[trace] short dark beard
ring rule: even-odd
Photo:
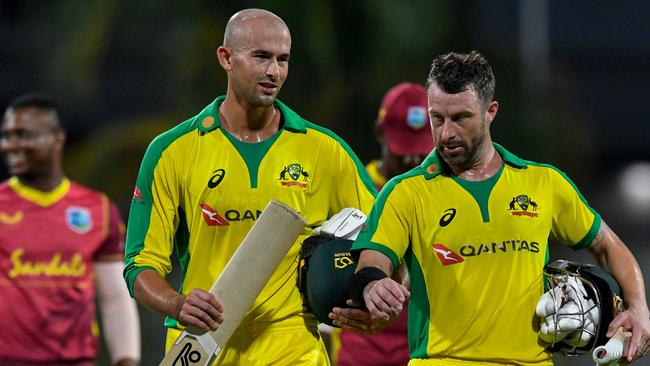
[[[471,148],[466,146],[466,151],[460,155],[454,156],[448,156],[443,149],[438,148],[443,159],[448,165],[461,168],[470,168],[479,158],[486,139],[487,129],[487,124],[484,123],[479,134],[473,138],[470,144]]]

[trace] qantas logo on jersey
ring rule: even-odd
[[[138,186],[136,184],[135,188],[134,186],[133,199],[144,199],[144,198]]]
[[[49,260],[43,261],[29,261],[24,259],[25,250],[21,248],[17,248],[11,254],[12,269],[7,273],[10,278],[15,278],[21,276],[35,276],[56,277],[60,276],[81,277],[86,273],[86,266],[80,253],[75,253],[68,261],[64,261],[61,253],[55,253]]]
[[[538,217],[537,209],[539,205],[531,199],[528,195],[518,195],[513,197],[509,204],[509,210],[513,216],[519,216]]]
[[[4,212],[0,212],[0,223],[7,225],[15,225],[22,221],[23,217],[23,213],[22,211],[18,211],[13,214],[8,214]]]
[[[433,247],[436,254],[441,263],[445,266],[456,264],[464,262],[464,259],[456,253],[441,244],[434,244]]]
[[[233,209],[226,210],[222,216],[217,210],[216,210],[206,204],[199,204],[204,219],[209,226],[226,226],[230,225],[230,222],[251,221],[256,221],[262,213],[262,210],[247,210],[241,211]]]
[[[465,257],[474,256],[479,256],[483,254],[495,254],[509,252],[518,252],[525,251],[533,253],[539,253],[539,242],[513,239],[511,240],[505,240],[500,242],[482,243],[477,245],[467,244],[460,248],[460,254]]]
[[[209,226],[228,226],[229,224],[219,213],[209,206],[205,204],[200,204],[200,209],[202,213],[204,219]]]
[[[519,240],[505,240],[500,242],[496,242],[476,244],[467,244],[463,246],[456,252],[441,244],[434,244],[433,248],[440,262],[446,266],[463,262],[469,257],[475,257],[487,254],[514,253],[525,252],[536,253],[540,253],[539,243],[535,241]]]
[[[73,231],[78,234],[84,234],[88,232],[92,229],[93,224],[92,219],[90,212],[87,208],[75,206],[69,206],[65,211],[66,219],[66,223],[69,228]]]
[[[310,178],[310,174],[298,163],[294,163],[284,167],[280,173],[279,179],[281,186],[297,186],[304,189],[308,187],[308,179]]]

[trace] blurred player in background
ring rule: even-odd
[[[218,60],[228,77],[227,91],[195,116],[157,137],[148,148],[139,172],[129,218],[125,278],[131,292],[142,304],[167,316],[165,324],[168,328],[167,348],[177,339],[182,327],[190,325],[206,330],[216,330],[225,316],[220,301],[208,291],[271,198],[290,205],[305,217],[308,227],[314,228],[342,209],[352,207],[368,212],[373,202],[376,191],[364,168],[347,144],[332,132],[305,120],[276,98],[288,74],[291,38],[287,25],[275,14],[259,9],[245,9],[233,15],[226,26],[223,45],[217,49]],[[297,281],[300,244],[311,230],[306,230],[292,247],[266,285],[217,359],[218,365],[328,365],[329,361],[313,314],[305,312]],[[175,247],[179,255],[183,274],[182,288],[176,292],[164,278],[171,270],[171,254]]]
[[[638,263],[625,245],[590,206],[565,174],[554,167],[521,159],[491,140],[490,128],[499,106],[494,99],[494,78],[491,67],[482,55],[475,51],[468,54],[448,53],[434,59],[428,80],[428,109],[437,147],[419,167],[390,181],[381,191],[366,223],[367,230],[360,234],[352,249],[361,251],[356,274],[351,282],[350,295],[357,303],[364,303],[374,316],[386,319],[400,310],[405,299],[409,298],[409,330],[410,365],[553,365],[552,354],[539,342],[534,323],[537,303],[544,291],[543,269],[548,257],[548,238],[554,238],[576,249],[586,248],[602,267],[607,268],[621,285],[626,308],[609,324],[609,337],[620,326],[632,332],[625,354],[628,360],[638,359],[646,353],[650,345],[650,322],[642,275]],[[410,291],[389,277],[403,258],[408,266],[411,284]]]
[[[381,190],[388,180],[419,165],[435,146],[433,139],[427,111],[427,97],[426,90],[422,85],[404,82],[390,89],[383,98],[375,126],[375,134],[381,146],[382,155],[380,160],[373,160],[366,167],[377,189]],[[351,330],[349,325],[336,321],[342,330],[335,328],[331,340],[333,361],[338,366],[392,366],[407,365],[409,358],[407,331],[407,303],[396,321],[377,334],[367,335]],[[403,263],[397,270],[398,280],[408,288],[408,273]],[[344,309],[336,309],[337,312],[344,312]]]
[[[102,311],[103,333],[113,365],[137,365],[140,357],[139,319],[135,302],[130,298],[121,278],[124,243],[124,225],[117,208],[103,193],[94,191],[68,179],[61,168],[65,138],[59,106],[46,96],[26,95],[12,101],[3,116],[0,134],[0,147],[11,178],[0,185],[0,321],[5,327],[0,334],[0,366],[32,365],[63,365],[92,366],[99,349],[95,302],[96,293]]]

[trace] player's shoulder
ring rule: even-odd
[[[276,104],[282,113],[284,124],[284,129],[296,135],[296,137],[303,139],[314,146],[313,144],[329,145],[337,147],[350,148],[345,141],[330,129],[319,124],[309,121],[294,111],[288,106],[279,100],[276,100]]]
[[[535,175],[539,179],[544,179],[544,178],[552,180],[560,179],[563,180],[569,180],[568,175],[562,170],[556,166],[549,163],[539,162],[531,160],[525,160],[521,159],[526,163],[527,167],[525,170],[525,173]]]
[[[568,179],[567,174],[555,166],[550,164],[522,158],[516,155],[497,143],[493,143],[494,147],[504,160],[505,164],[521,174],[530,177],[532,174],[536,180],[541,180]]]
[[[151,142],[148,148],[149,150],[162,151],[183,137],[190,133],[200,134],[198,121],[200,115],[196,115],[157,135]]]
[[[68,195],[72,198],[80,198],[91,199],[101,201],[109,201],[108,196],[103,192],[89,187],[76,181],[70,180],[70,186]]]
[[[422,184],[426,184],[427,177],[426,176],[426,166],[419,165],[406,172],[389,179],[387,183],[381,188],[380,194],[386,195],[397,192],[412,192],[416,193],[423,189]]]
[[[0,182],[0,198],[3,202],[7,203],[5,202],[10,199],[14,194],[10,187],[8,179],[4,181]]]
[[[9,190],[10,189],[9,185],[9,181],[7,180],[3,180],[5,181],[0,182],[0,192],[4,192]]]
[[[193,144],[194,142],[192,138],[188,139],[186,137],[198,137],[206,135],[220,126],[218,115],[218,106],[225,100],[225,96],[219,96],[206,106],[197,114],[177,124],[156,136],[149,145],[148,150],[150,153],[159,154],[173,144],[186,142]]]
[[[317,142],[320,141],[324,143],[334,144],[336,146],[347,146],[347,143],[338,135],[334,132],[328,128],[318,124],[309,121],[305,121],[306,135],[311,138]]]

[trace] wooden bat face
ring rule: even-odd
[[[201,334],[189,329],[182,332],[159,366],[206,366],[211,364],[239,325],[245,313],[249,308],[303,229],[306,223],[302,216],[289,207],[277,201],[271,200],[231,258],[223,271],[210,290],[222,303],[224,310],[224,320],[216,331]],[[266,255],[259,256],[260,248],[264,248]],[[251,272],[249,268],[256,268]]]
[[[198,338],[191,334],[185,332],[178,338],[180,338],[165,356],[159,366],[208,366],[215,359],[220,350],[216,343],[212,342],[216,348],[211,347],[202,343]],[[208,333],[202,335],[212,338]],[[206,349],[207,346],[213,349]]]

